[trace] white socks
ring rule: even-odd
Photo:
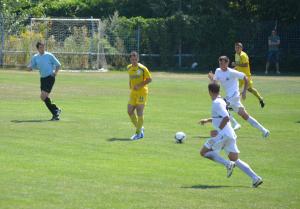
[[[208,152],[204,155],[205,157],[210,159],[223,165],[227,167],[227,166],[230,162],[230,161],[225,159],[222,157],[217,153],[213,151],[210,151]]]
[[[247,163],[239,159],[236,162],[235,160],[235,165],[240,168],[240,169],[250,177],[253,179],[251,180],[257,180],[259,177],[257,175],[251,168]]]
[[[263,133],[265,133],[267,131],[260,123],[250,116],[249,117],[247,120],[252,126],[258,129]]]

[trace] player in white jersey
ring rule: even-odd
[[[242,92],[242,98],[246,100],[246,94],[248,86],[248,80],[247,76],[243,73],[235,70],[228,67],[229,62],[229,58],[226,56],[221,56],[219,59],[219,66],[216,70],[214,75],[211,71],[208,76],[211,82],[215,82],[219,81],[221,85],[225,90],[226,94],[225,98],[230,108],[232,108],[234,112],[238,113],[240,116],[254,127],[261,131],[265,138],[269,136],[270,132],[265,128],[255,119],[248,114],[245,109],[240,100],[239,84],[238,81],[239,79],[243,79],[245,83],[244,88]]]
[[[211,138],[208,139],[202,148],[200,152],[201,156],[205,157],[219,163],[223,165],[227,168],[227,177],[231,176],[235,166],[239,167],[240,169],[252,179],[252,186],[256,188],[263,183],[262,178],[257,175],[250,167],[248,164],[239,159],[238,155],[239,151],[236,142],[237,137],[230,123],[229,118],[229,114],[226,108],[226,103],[219,94],[220,88],[219,83],[210,83],[208,86],[209,93],[211,97],[212,101],[212,118],[205,119],[201,119],[200,122],[203,126],[206,123],[211,122],[216,130],[211,131]],[[223,149],[227,152],[229,160],[224,159],[219,153]]]

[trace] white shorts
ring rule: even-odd
[[[244,107],[240,100],[240,96],[233,96],[235,97],[227,98],[226,99],[227,104],[228,102],[228,107],[233,109],[234,112],[238,113],[238,112],[241,107],[244,108]]]
[[[240,152],[238,148],[236,143],[236,139],[227,137],[228,136],[222,136],[218,135],[215,137],[209,138],[204,145],[206,148],[211,149],[214,151],[219,152],[223,149],[225,150],[227,154],[231,152],[234,153],[238,153]]]

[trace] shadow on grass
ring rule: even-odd
[[[208,136],[192,136],[192,138],[203,139],[207,139],[211,137],[207,135]]]
[[[35,123],[48,122],[52,120],[50,120],[13,120],[10,122],[15,123]]]
[[[133,141],[131,139],[127,138],[118,138],[115,137],[107,139],[107,141],[111,142],[118,141]]]
[[[300,121],[296,121],[296,123],[300,123]]]
[[[205,189],[213,189],[228,188],[233,188],[231,187],[240,188],[250,188],[246,186],[237,186],[221,185],[195,185],[191,186],[185,186],[180,188],[191,189],[200,189],[204,190]]]

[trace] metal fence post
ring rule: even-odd
[[[3,56],[4,58],[3,52],[5,44],[5,38],[4,23],[4,18],[2,12],[1,14],[0,19],[1,29],[0,27],[1,37],[1,41],[0,56],[0,65],[2,68],[3,64]]]
[[[140,54],[140,25],[138,25],[137,32],[137,53]]]

